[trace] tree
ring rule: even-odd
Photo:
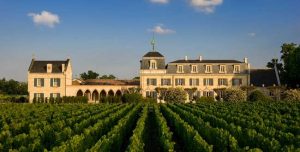
[[[240,89],[226,89],[224,92],[224,101],[233,102],[239,102],[246,101],[247,95],[246,97],[246,92]]]
[[[0,93],[2,93],[12,95],[26,95],[28,94],[27,87],[27,83],[21,82],[16,81],[12,79],[8,81],[4,78],[0,80]]]
[[[283,71],[283,64],[278,62],[278,59],[275,58],[273,59],[269,62],[267,63],[267,67],[270,68],[274,69],[275,64],[277,68],[280,75]]]
[[[300,46],[293,43],[289,44],[283,44],[281,52],[282,54],[281,59],[284,63],[284,76],[283,74],[284,81],[288,86],[293,88],[298,87],[299,87],[300,83]]]
[[[169,88],[167,89],[166,89],[164,93],[162,93],[164,92],[160,93],[164,95],[163,99],[167,102],[185,102],[186,98],[186,94],[187,95],[184,89],[180,88]]]
[[[99,78],[102,79],[113,79],[113,80],[117,78],[113,75],[111,74],[109,75],[103,75]]]
[[[85,72],[80,74],[80,76],[83,80],[92,79],[97,79],[99,75],[99,74],[91,70],[90,69],[87,73]]]

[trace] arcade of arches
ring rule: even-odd
[[[96,90],[96,89],[92,91],[88,90],[82,91],[81,89],[77,91],[76,96],[85,96],[87,97],[89,101],[93,101],[95,102],[99,101],[101,97],[112,96],[122,96],[122,94],[123,94],[121,90],[114,90],[116,91],[109,89],[111,90]],[[126,92],[125,90],[124,93]]]

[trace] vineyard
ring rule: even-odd
[[[276,151],[280,152],[285,151],[300,151],[300,103],[289,103],[279,102],[265,103],[261,102],[253,103],[213,103],[181,104],[177,103],[169,104],[140,103],[136,104],[96,104],[92,105],[84,104],[0,104],[0,151],[19,151],[23,152],[32,151],[74,152],[81,151],[91,152],[98,151],[122,151],[135,152],[144,151],[148,152],[153,151],[190,151],[201,152],[212,151],[216,152],[223,151]]]

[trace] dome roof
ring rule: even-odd
[[[158,52],[154,51],[151,51],[147,53],[142,57],[165,57],[163,55]]]

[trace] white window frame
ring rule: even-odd
[[[219,73],[226,73],[226,65],[220,65]]]
[[[150,60],[150,69],[157,69],[157,62],[154,60]]]
[[[183,65],[177,65],[177,73],[184,73]]]
[[[52,79],[53,83],[52,81],[53,87],[58,87],[59,78],[54,78]]]
[[[240,73],[240,65],[234,65],[233,73]]]
[[[42,78],[37,78],[36,81],[36,85],[37,87],[41,87],[42,85]]]
[[[198,68],[197,65],[191,65],[191,73],[197,73],[198,72]]]
[[[212,73],[212,65],[205,65],[205,73]]]

